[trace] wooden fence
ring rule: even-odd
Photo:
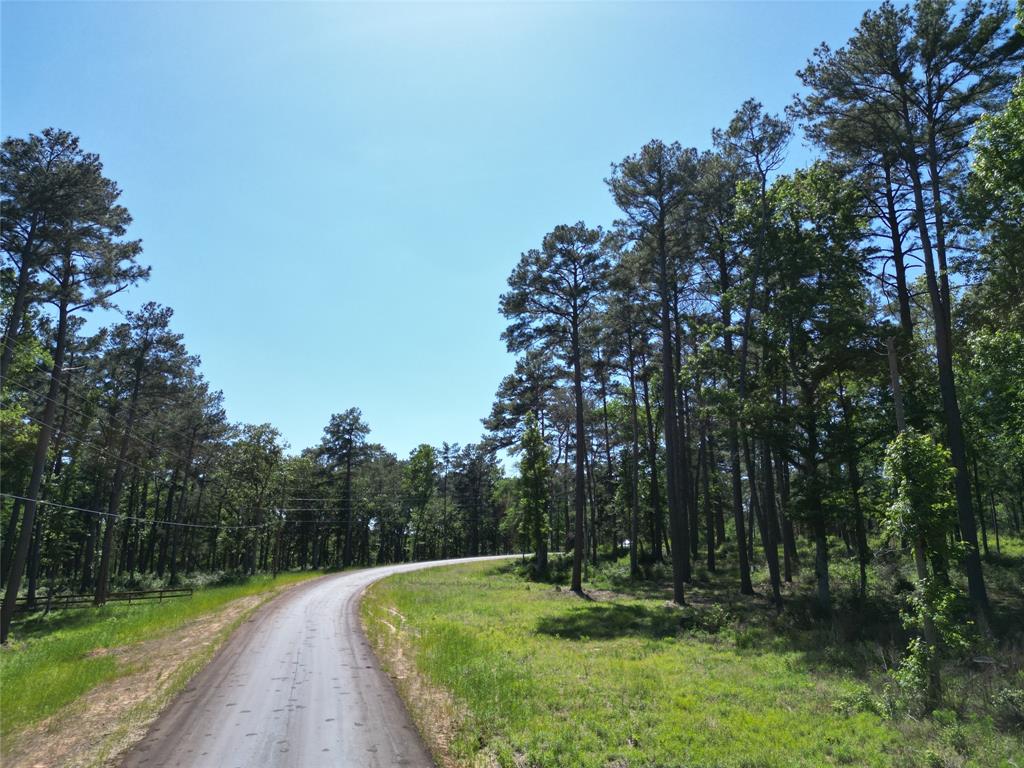
[[[15,605],[15,612],[23,612],[41,610],[48,612],[52,610],[93,606],[95,599],[95,594],[76,594],[68,593],[55,595],[37,596],[35,603],[30,605],[27,597],[17,597]],[[106,603],[121,602],[133,603],[149,600],[161,601],[168,599],[191,597],[193,593],[192,588],[173,588],[175,589],[142,590],[115,592],[108,593]]]

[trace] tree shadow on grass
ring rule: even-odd
[[[863,600],[839,576],[835,577],[832,615],[823,615],[817,607],[812,572],[801,573],[795,583],[783,585],[784,606],[780,612],[770,602],[769,589],[763,578],[756,583],[758,595],[740,595],[731,568],[725,567],[715,574],[697,569],[687,589],[687,607],[670,606],[671,582],[656,568],[650,575],[654,578],[633,578],[625,568],[601,572],[598,586],[614,589],[614,593],[595,591],[596,602],[570,604],[572,609],[540,620],[536,632],[569,640],[608,640],[622,637],[667,638],[695,633],[723,648],[733,648],[738,655],[751,657],[767,653],[793,653],[797,664],[807,671],[846,674],[865,681],[878,679],[879,674],[893,668],[903,653],[910,636],[899,614],[913,585],[906,583],[886,583],[873,571],[868,594]],[[986,560],[986,577],[992,587],[993,625],[998,641],[1005,645],[1019,644],[1024,618],[1023,558],[1004,555]],[[515,573],[514,565],[507,564],[508,573]]]
[[[100,608],[92,607],[55,611],[48,614],[41,612],[23,614],[15,618],[12,629],[12,635],[18,640],[27,640],[51,635],[55,632],[63,630],[72,630],[94,625],[115,615],[118,608],[123,612],[126,607],[108,605]]]
[[[675,636],[680,630],[685,628],[688,618],[682,611],[667,607],[661,607],[630,603],[589,602],[575,607],[569,612],[545,617],[538,622],[536,631],[541,634],[568,640],[606,640],[624,637],[641,637],[651,639],[661,639]]]
[[[881,643],[860,638],[843,639],[844,629],[811,618],[801,619],[802,608],[797,606],[778,614],[771,608],[765,609],[761,604],[766,600],[746,597],[747,612],[738,615],[715,605],[689,605],[681,607],[664,604],[605,602],[576,603],[570,610],[541,618],[536,625],[536,633],[570,641],[605,641],[623,638],[641,638],[655,641],[676,638],[710,642],[720,649],[734,649],[739,656],[756,656],[768,653],[797,653],[801,666],[809,671],[842,672],[867,681],[891,661],[891,649],[900,646],[892,641]],[[889,626],[896,632],[902,631],[897,623]],[[738,608],[740,600],[731,605]]]
[[[783,610],[777,611],[765,594],[742,596],[731,586],[712,580],[690,586],[686,606],[675,606],[666,601],[637,602],[609,600],[573,604],[570,609],[538,620],[537,633],[572,641],[603,640],[631,637],[659,640],[676,637],[713,642],[718,648],[732,648],[740,656],[755,656],[767,653],[794,653],[807,671],[841,672],[866,680],[890,666],[907,639],[895,606],[882,598],[870,599],[855,606],[837,595],[837,609],[831,618],[820,616],[813,595],[795,590],[787,594]],[[645,598],[650,592],[663,598],[665,585],[653,584],[629,591],[630,597]],[[619,588],[629,589],[624,582]]]

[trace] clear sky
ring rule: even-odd
[[[22,136],[52,125],[74,131],[121,185],[154,276],[120,301],[128,309],[151,299],[175,308],[175,323],[214,387],[223,389],[231,420],[274,423],[296,450],[316,442],[331,413],[358,405],[372,429],[372,437],[403,457],[420,442],[471,442],[478,439],[496,387],[513,364],[498,336],[504,326],[496,305],[516,258],[558,223],[611,224],[616,214],[603,181],[611,164],[655,137],[704,148],[744,98],[755,96],[779,112],[799,86],[794,73],[820,41],[845,42],[868,3],[583,3],[391,4],[198,2],[2,3],[2,133]],[[791,150],[792,163],[808,157],[798,142]]]

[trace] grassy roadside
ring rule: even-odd
[[[361,607],[370,640],[386,660],[410,659],[417,676],[443,694],[435,700],[453,702],[456,715],[443,764],[606,768],[727,766],[738,768],[837,766],[1010,767],[1024,764],[1023,739],[983,718],[965,725],[954,716],[924,721],[888,718],[861,703],[873,697],[884,662],[868,644],[825,642],[814,628],[802,629],[793,615],[778,617],[755,602],[724,604],[701,599],[714,592],[714,583],[691,590],[693,606],[682,610],[666,603],[665,594],[649,581],[630,586],[605,574],[587,586],[598,599],[586,602],[550,585],[526,582],[514,566],[487,563],[458,566],[393,576],[370,587]],[[428,708],[412,706],[422,731],[434,726]]]
[[[95,609],[56,612],[44,617],[28,618],[15,624],[10,645],[0,651],[0,735],[7,746],[11,736],[24,728],[61,710],[96,686],[131,672],[110,649],[123,649],[172,631],[197,618],[221,610],[237,599],[270,592],[284,586],[316,577],[319,573],[281,573],[275,579],[268,576],[257,576],[243,583],[200,589],[190,598],[154,604],[132,605],[114,604]]]

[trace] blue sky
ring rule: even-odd
[[[154,276],[120,301],[128,309],[151,299],[175,308],[175,323],[214,387],[223,389],[231,420],[274,423],[296,450],[316,442],[331,413],[358,405],[371,426],[372,437],[403,457],[420,442],[473,442],[498,384],[513,364],[499,338],[504,325],[496,304],[517,257],[559,222],[611,225],[616,213],[603,183],[610,165],[655,137],[704,148],[743,100],[753,95],[779,112],[799,86],[794,73],[819,42],[844,43],[869,3],[510,3],[448,4],[245,2],[2,3],[2,133],[22,136],[51,125],[74,131],[121,185]],[[809,154],[795,142],[790,163],[804,162]]]

